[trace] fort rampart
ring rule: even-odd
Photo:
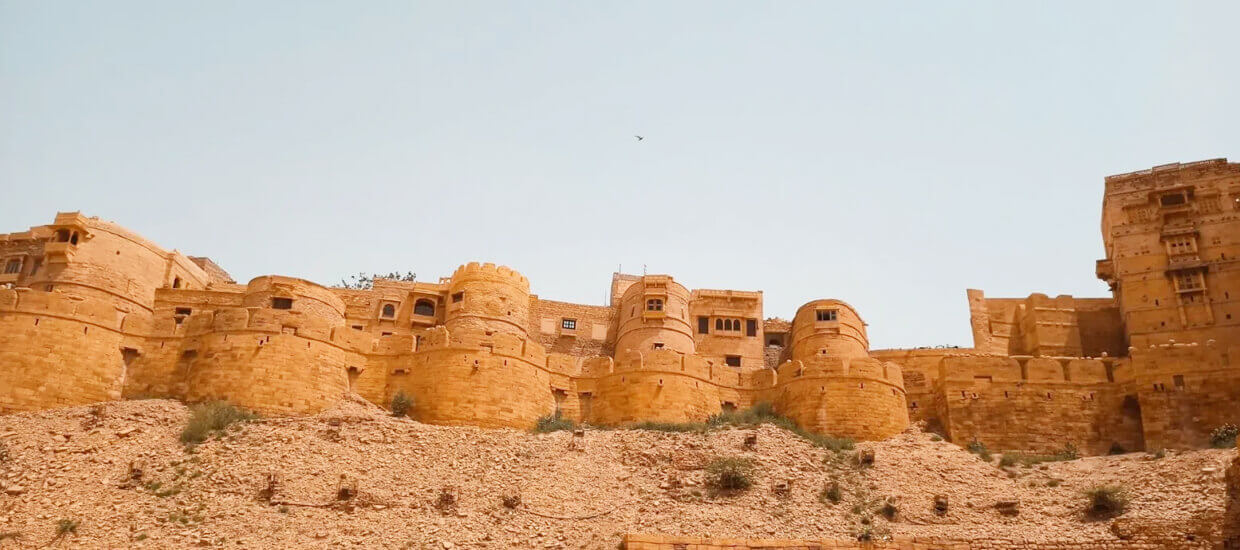
[[[956,442],[978,441],[995,450],[1056,451],[1070,444],[1089,454],[1206,445],[1211,431],[1226,422],[1240,423],[1239,318],[1229,291],[1240,291],[1240,242],[1231,242],[1240,219],[1224,210],[1240,210],[1240,168],[1220,159],[1108,177],[1103,208],[1103,239],[1108,256],[1096,265],[1096,274],[1116,291],[1113,299],[1035,293],[1023,298],[990,298],[978,289],[967,292],[974,347],[871,351],[865,323],[857,309],[839,299],[813,299],[797,309],[791,320],[764,319],[762,291],[688,289],[670,276],[613,274],[608,304],[590,305],[541,300],[518,271],[490,263],[467,263],[435,282],[378,278],[360,288],[331,288],[293,277],[261,276],[239,285],[212,260],[167,250],[113,223],[73,212],[56,214],[53,223],[0,237],[0,413],[148,396],[198,401],[222,398],[267,414],[313,414],[351,391],[385,406],[400,392],[412,398],[412,416],[426,422],[526,429],[548,414],[594,424],[701,421],[722,412],[765,403],[812,431],[862,439],[884,439],[918,420]]]

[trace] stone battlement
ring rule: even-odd
[[[506,266],[489,263],[470,262],[458,267],[451,276],[451,280],[474,279],[480,279],[499,282],[506,282],[520,288],[525,292],[529,292],[529,281],[524,275]]]
[[[864,439],[885,439],[919,420],[956,442],[979,441],[994,449],[1051,451],[1070,443],[1087,453],[1205,444],[1211,429],[1240,417],[1240,312],[1233,299],[1240,248],[1240,165],[1216,159],[1168,165],[1106,178],[1102,223],[1105,254],[1094,270],[1116,292],[1109,299],[1035,293],[1020,298],[992,298],[973,288],[966,292],[974,347],[870,351],[866,323],[856,307],[836,298],[807,300],[789,320],[765,317],[762,290],[690,289],[668,274],[611,275],[608,304],[592,305],[546,300],[531,294],[529,279],[507,265],[466,262],[435,283],[378,279],[368,288],[336,288],[293,277],[265,274],[240,285],[210,259],[164,249],[118,225],[74,212],[58,213],[52,223],[0,237],[0,412],[30,410],[138,396],[228,400],[266,414],[314,414],[351,392],[384,406],[399,392],[413,397],[413,416],[425,422],[525,429],[553,413],[580,422],[612,425],[646,421],[699,422],[721,412],[763,403],[814,432]]]

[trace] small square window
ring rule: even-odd
[[[576,319],[563,318],[561,323],[562,329],[569,330],[576,330]]]
[[[648,299],[647,302],[647,311],[663,311],[663,299]]]
[[[816,310],[816,321],[837,321],[837,310],[833,309],[825,309],[823,310]]]
[[[1161,196],[1160,201],[1161,206],[1172,206],[1184,204],[1187,202],[1184,193],[1175,193]]]
[[[725,365],[732,367],[741,367],[741,356],[729,355],[725,357]]]
[[[275,309],[288,310],[292,308],[293,302],[292,298],[274,297],[272,300],[272,308]]]
[[[459,292],[451,294],[451,299],[452,303],[459,303],[463,301],[464,292]]]

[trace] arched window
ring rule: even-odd
[[[715,326],[716,330],[724,330],[724,321],[721,319],[716,318]]]
[[[647,311],[663,311],[663,300],[659,299],[649,299],[647,302]]]
[[[389,304],[383,305],[381,315],[385,318],[394,318],[396,314],[396,308],[394,304]]]
[[[181,279],[178,277],[174,277],[173,283],[172,284],[172,288],[177,289],[181,287]]]
[[[418,315],[431,316],[435,315],[435,305],[431,300],[425,299],[419,299],[415,304],[414,309],[414,313]]]
[[[70,238],[70,243],[74,245],[78,244],[78,239],[79,237],[77,232],[73,232]]]

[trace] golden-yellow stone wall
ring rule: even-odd
[[[1061,450],[1070,442],[1086,454],[1106,454],[1115,444],[1128,451],[1143,450],[1139,408],[1125,407],[1125,400],[1135,403],[1130,385],[1108,382],[1108,368],[1112,369],[1112,376],[1127,377],[1125,366],[1087,359],[1017,358],[993,355],[946,356],[940,361],[935,390],[935,412],[950,439],[961,445],[977,440],[993,450],[1012,450],[1050,452]]]
[[[641,351],[660,349],[672,350],[685,354],[695,354],[695,344],[689,318],[689,302],[690,292],[667,275],[648,275],[628,286],[620,300],[617,315],[618,328],[615,349],[617,356],[626,353],[630,350]],[[662,310],[654,311],[649,309],[649,300],[663,300]]]
[[[1166,344],[1150,348],[1134,349],[1132,353],[1132,371],[1135,379],[1147,449],[1204,447],[1209,444],[1210,433],[1217,427],[1227,423],[1240,425],[1240,379],[1240,345]]]
[[[26,290],[0,289],[0,382],[0,413],[80,405],[94,402],[119,399],[126,371],[122,348],[127,346],[127,339],[121,330],[121,317],[111,300],[96,298],[82,298],[63,294]]]
[[[452,276],[449,285],[445,324],[450,330],[470,329],[526,335],[529,318],[530,300],[529,282],[525,277],[510,268],[493,264],[472,262],[458,268]],[[456,296],[461,297],[460,301],[456,301]]]
[[[818,356],[853,357],[867,357],[869,350],[868,339],[865,328],[865,324],[855,310],[848,304],[838,300],[825,299],[812,301],[801,306],[798,310],[792,322],[791,333],[791,359],[806,361]],[[816,316],[818,310],[835,310],[837,319],[818,321]]]
[[[594,424],[615,425],[645,421],[674,422],[699,422],[722,411],[724,401],[739,406],[742,402],[742,375],[734,369],[719,365],[712,366],[702,358],[666,349],[625,352],[608,373],[604,373],[592,384],[595,389],[591,415],[584,420]]]
[[[909,419],[901,369],[895,363],[886,363],[867,357],[845,357],[819,356],[803,361],[797,360],[784,363],[778,368],[771,387],[758,390],[758,401],[773,403],[780,414],[815,432],[864,440],[884,439],[908,428]]]

